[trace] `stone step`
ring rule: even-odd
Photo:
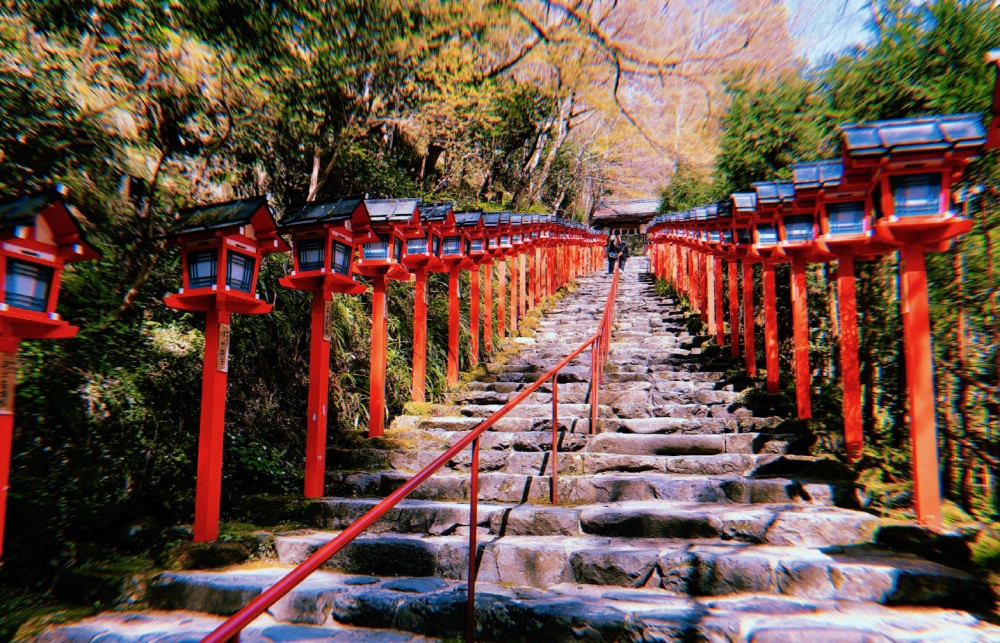
[[[185,612],[145,611],[141,612],[110,612],[90,617],[74,623],[54,626],[19,640],[24,643],[197,643],[225,621],[223,617]],[[324,622],[313,625],[305,624],[303,619],[277,620],[269,614],[261,616],[242,632],[239,640],[243,643],[314,643],[320,641],[327,643],[429,643],[442,640],[392,629],[356,627],[336,622]],[[201,610],[228,616],[227,612],[216,609]],[[255,588],[254,596],[265,588]]]
[[[637,500],[660,500],[730,504],[790,503],[853,508],[860,506],[857,488],[847,481],[811,482],[778,477],[762,479],[745,478],[739,475],[695,475],[643,472],[641,476],[618,472],[582,476],[560,476],[558,487],[560,502],[571,505]],[[479,499],[484,502],[513,503],[547,503],[549,499],[551,481],[549,476],[542,476],[495,472],[479,474]],[[410,479],[410,474],[394,471],[334,473],[328,475],[327,495],[342,497],[385,497]],[[469,474],[441,473],[428,479],[408,496],[414,499],[448,501],[469,500]],[[750,458],[736,455],[730,458]]]
[[[824,547],[870,543],[882,520],[868,513],[831,507],[814,507],[790,504],[760,505],[708,505],[662,501],[640,501],[569,507],[523,504],[513,506],[488,503],[478,503],[477,525],[492,535],[563,536],[595,535],[634,538],[716,539],[777,546]],[[468,534],[469,521],[469,503],[411,500],[403,500],[372,526],[370,533],[411,533],[434,536]],[[325,498],[311,502],[310,512],[324,529],[335,530],[344,529],[376,505],[379,499]]]
[[[598,431],[607,433],[669,434],[715,435],[729,433],[774,433],[778,418],[756,418],[743,416],[709,417],[674,416],[673,413],[685,413],[684,409],[679,410],[675,407],[656,407],[657,416],[637,418],[611,418],[604,416],[599,422]],[[405,440],[409,431],[469,431],[479,426],[488,415],[486,410],[477,416],[398,416],[391,425],[387,436]],[[551,404],[545,405],[523,405],[522,408],[547,409],[547,412],[534,415],[505,415],[490,427],[491,432],[523,432],[552,431]],[[559,404],[558,423],[561,430],[582,434],[589,434],[589,405],[584,405],[576,405],[578,413],[582,406],[587,406],[588,418],[582,418],[564,412],[564,405]],[[498,410],[501,406],[489,406]]]
[[[683,431],[648,434],[630,434],[626,431],[616,432],[607,431],[594,435],[572,429],[561,420],[562,427],[557,436],[560,452],[574,452],[584,450],[594,453],[609,453],[643,455],[709,455],[725,453],[764,454],[790,453],[797,449],[798,436],[756,432],[718,433]],[[551,451],[552,434],[550,427],[519,432],[507,431],[485,431],[480,439],[481,449],[527,452]],[[393,439],[403,442],[409,451],[445,450],[467,436],[468,430],[453,431],[438,429],[406,429],[396,428],[389,434]],[[363,449],[367,453],[375,453],[375,449]]]
[[[773,454],[721,453],[706,455],[642,455],[614,453],[568,452],[560,451],[558,455],[559,476],[578,476],[608,473],[660,473],[690,475],[733,475],[763,478],[781,476],[800,478],[804,476],[821,480],[853,480],[854,472],[837,461],[809,456],[789,456]],[[417,450],[400,451],[360,450],[337,452],[330,450],[327,462],[340,470],[347,470],[352,464],[355,468],[379,466],[401,472],[417,473],[433,463],[442,454],[442,450],[425,451]],[[498,472],[531,476],[552,475],[552,460],[549,452],[503,451],[480,449],[479,469],[481,473]],[[471,450],[467,448],[442,466],[441,472],[469,472],[471,467]]]
[[[505,415],[509,418],[544,418],[551,419],[552,411],[552,404],[520,404],[512,409]],[[462,416],[471,417],[486,418],[504,407],[500,404],[493,404],[489,405],[466,405],[461,408]],[[560,403],[558,411],[560,417],[573,418],[589,418],[591,409],[589,404],[564,404]],[[599,405],[598,412],[598,417],[603,418],[613,417],[612,408],[606,405]]]
[[[560,584],[543,591],[478,581],[477,585],[475,638],[479,641],[535,642],[619,641],[624,642],[673,641],[725,641],[735,643],[866,641],[880,643],[928,641],[978,643],[998,640],[1000,628],[967,613],[941,608],[884,606],[850,601],[776,595],[739,593],[723,596],[680,597],[662,589]],[[309,626],[340,632],[341,624],[407,629],[419,635],[455,639],[464,635],[466,583],[460,581],[413,577],[394,578],[347,575],[321,570],[279,602],[255,627],[268,629],[277,621],[297,626],[273,632],[286,635],[270,640],[297,641],[291,633],[314,631]],[[265,567],[232,571],[163,573],[150,584],[150,599],[160,607],[220,614],[232,612],[281,578],[286,568]],[[150,639],[114,636],[115,643],[157,643],[156,631],[192,632],[172,640],[196,640],[208,627],[199,628],[188,623],[218,623],[220,619],[186,613],[160,612],[136,619],[133,629],[154,634]],[[95,641],[68,630],[75,626],[60,626],[30,643]],[[119,613],[94,618],[127,621],[136,615]],[[399,631],[384,629],[385,641],[430,639],[398,639]],[[253,629],[244,636],[257,642]]]
[[[866,546],[819,549],[705,541],[684,541],[586,536],[571,538],[555,536],[502,536],[479,542],[477,581],[543,588],[564,583],[660,588],[681,596],[715,596],[752,592],[824,600],[845,600],[889,604],[944,605],[963,603],[966,608],[989,592],[985,582],[967,573],[943,565]],[[424,536],[401,534],[361,535],[324,564],[324,569],[346,573],[386,576],[433,576],[439,579],[467,579],[468,538],[464,536]],[[275,548],[281,565],[298,565],[336,535],[326,531],[275,537]]]

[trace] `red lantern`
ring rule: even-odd
[[[391,279],[407,281],[412,277],[402,263],[405,256],[406,241],[402,231],[418,214],[419,199],[366,199],[364,203],[369,218],[368,229],[355,229],[355,240],[360,242],[361,251],[355,267],[355,272],[372,278],[373,286],[370,375],[369,437],[383,436],[385,417],[385,382],[387,327],[386,306],[386,280]]]
[[[98,258],[98,252],[87,244],[69,205],[63,199],[62,195],[54,191],[47,192],[0,201],[0,272],[6,276],[0,284],[0,557],[2,552],[13,430],[15,388],[18,346],[22,339],[53,339],[73,337],[78,331],[55,312],[63,269],[67,263]]]
[[[354,230],[366,227],[370,223],[361,197],[348,197],[307,203],[289,208],[282,219],[280,231],[291,235],[293,243],[293,269],[290,275],[281,278],[280,283],[285,287],[312,292],[309,392],[307,407],[307,430],[304,494],[308,499],[324,495],[324,481],[329,390],[329,360],[333,293],[361,294],[366,286],[354,280]]]
[[[261,300],[255,293],[260,261],[265,254],[289,251],[288,246],[278,235],[273,216],[264,196],[190,208],[178,212],[177,230],[169,238],[181,245],[184,286],[178,293],[165,298],[166,306],[181,310],[206,312],[206,321],[194,534],[196,543],[216,540],[218,533],[227,373],[229,369],[229,337],[231,313],[260,314],[270,312],[272,305]]]

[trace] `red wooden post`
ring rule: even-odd
[[[705,294],[702,296],[706,298],[707,324],[708,334],[714,334],[717,330],[716,326],[715,269],[715,259],[713,255],[709,254],[704,255],[705,262],[706,282]]]
[[[859,339],[857,323],[854,266],[854,257],[850,255],[840,255],[838,259],[837,285],[838,291],[838,312],[840,331],[840,350],[843,391],[843,410],[846,451],[849,461],[854,462],[860,459],[863,446],[862,414],[858,356]]]
[[[0,410],[0,556],[2,558],[7,498],[9,487],[9,471],[12,454],[13,423],[14,415],[14,384],[16,377],[17,351],[20,340],[16,338],[5,338],[0,338],[0,361],[2,368],[0,375],[4,381],[0,382],[0,387],[3,387],[6,402]]]
[[[372,321],[371,334],[369,428],[369,437],[381,437],[384,433],[386,349],[387,345],[386,290],[386,277],[383,273],[373,277]]]
[[[739,305],[738,282],[738,263],[734,260],[728,262],[729,295],[730,311],[730,331],[731,353],[731,357],[737,357],[740,352],[740,340]]]
[[[425,402],[426,361],[427,315],[427,268],[419,268],[414,271],[415,277],[414,308],[413,339],[413,366],[411,392],[411,400],[415,402]]]
[[[305,498],[318,498],[324,496],[324,478],[328,411],[330,337],[327,332],[328,324],[328,304],[331,294],[321,289],[313,290],[311,325],[310,362],[309,388],[307,399],[307,428],[304,494]]]
[[[514,337],[517,333],[517,305],[518,297],[517,293],[518,289],[518,262],[516,253],[512,258],[509,283],[509,326],[510,330],[509,335]]]
[[[484,302],[483,317],[483,341],[486,355],[492,355],[494,348],[492,340],[493,328],[493,301],[492,290],[493,274],[492,261],[485,264]]]
[[[531,276],[529,304],[529,310],[533,310],[539,300],[539,283],[541,279],[541,267],[539,259],[540,248],[535,247],[531,253]]]
[[[775,266],[773,262],[764,262],[763,267],[765,323],[765,347],[767,371],[767,392],[772,393],[777,393],[779,389],[779,367],[776,302]]]
[[[501,258],[496,262],[497,268],[498,285],[497,296],[498,300],[497,309],[497,334],[501,340],[505,337],[505,321],[507,308],[505,304],[507,263],[505,258]]]
[[[714,303],[713,308],[715,317],[716,329],[716,342],[719,347],[723,346],[725,341],[724,304],[723,280],[725,261],[720,255],[715,258],[715,264],[713,273],[714,287]]]
[[[791,290],[793,313],[793,328],[795,359],[796,394],[798,417],[805,419],[811,418],[811,372],[809,356],[808,297],[805,260],[799,258],[793,258],[791,265]]]
[[[710,288],[708,278],[708,263],[710,259],[710,255],[703,253],[697,252],[699,267],[698,275],[699,305],[701,318],[702,322],[709,324],[709,303],[708,301]]]
[[[475,367],[479,362],[479,334],[480,312],[480,266],[476,265],[470,272],[470,294],[471,298],[470,305],[470,364]]]
[[[449,269],[449,344],[447,354],[446,379],[448,386],[457,386],[459,379],[459,340],[460,328],[459,279],[460,267],[456,264]]]
[[[230,313],[213,309],[206,311],[205,345],[204,349],[202,399],[200,422],[194,536],[195,542],[207,542],[218,538],[220,506],[223,446],[230,321]]]
[[[519,318],[523,318],[526,312],[527,296],[527,277],[526,273],[527,267],[527,256],[524,252],[518,254],[519,264],[519,279],[518,302],[518,312]]]
[[[743,265],[743,293],[744,303],[743,307],[744,323],[744,344],[745,366],[748,376],[752,377],[756,376],[754,328],[753,274],[753,264],[744,258]]]
[[[918,520],[923,526],[933,529],[941,529],[941,497],[933,377],[933,367],[928,309],[928,292],[923,249],[917,246],[905,246],[901,249],[902,305],[906,311],[904,318],[904,340],[908,349],[906,355],[906,369],[910,400],[909,413],[911,448],[913,453],[914,493]]]

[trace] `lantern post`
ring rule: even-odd
[[[779,389],[779,368],[775,266],[785,260],[778,245],[780,240],[779,229],[783,216],[794,200],[794,183],[761,182],[752,184],[757,194],[757,207],[754,220],[754,245],[749,252],[763,264],[763,278],[765,325],[765,353],[767,372],[767,392],[776,394]]]
[[[874,241],[899,248],[901,259],[900,274],[911,445],[913,451],[914,487],[918,521],[931,529],[941,526],[941,507],[930,329],[924,253],[946,250],[952,239],[970,230],[973,223],[951,207],[951,194],[955,183],[961,179],[967,164],[979,154],[989,139],[978,114],[929,117],[844,125],[840,127],[846,173],[868,171],[874,217]]]
[[[450,203],[420,203],[416,213],[405,225],[399,226],[405,241],[405,253],[401,262],[415,277],[411,393],[411,401],[424,403],[426,384],[427,324],[427,306],[428,302],[427,279],[428,272],[444,272],[446,268],[440,259],[441,247],[441,226],[451,226],[455,223]]]
[[[497,265],[498,280],[497,301],[497,333],[502,341],[506,333],[507,303],[507,257],[512,250],[510,226],[510,212],[500,212],[496,232],[499,242],[490,248]],[[513,336],[513,326],[509,334]]]
[[[67,263],[96,259],[100,254],[86,242],[73,213],[74,208],[64,200],[63,194],[53,190],[0,201],[0,268],[7,277],[0,284],[0,403],[0,557],[2,557],[10,463],[12,451],[14,410],[18,346],[22,339],[57,339],[74,337],[79,329],[62,320],[56,310],[62,274]]]
[[[753,270],[752,265],[756,260],[756,255],[751,252],[754,241],[753,234],[753,221],[757,207],[757,192],[732,194],[734,209],[734,221],[733,225],[734,245],[729,250],[729,255],[733,260],[740,259],[742,266],[743,323],[743,340],[745,369],[749,377],[756,377],[756,368],[753,284]],[[735,318],[739,320],[737,308],[738,302],[734,306],[733,297],[737,291],[735,278],[730,280],[731,311],[735,311]],[[733,356],[738,355],[738,339],[733,341]],[[731,269],[730,276],[734,277],[735,269]]]
[[[456,216],[454,226],[441,228],[442,236],[442,245],[441,260],[447,269],[449,277],[449,340],[447,352],[446,373],[446,381],[449,386],[456,386],[459,381],[460,299],[460,270],[469,268],[468,255],[471,244],[469,237],[458,225],[458,221]]]
[[[484,234],[488,239],[485,256],[482,263],[486,267],[485,274],[483,322],[483,337],[487,355],[491,355],[494,351],[494,346],[492,341],[493,331],[494,306],[492,290],[493,282],[493,267],[497,258],[503,256],[500,248],[501,212],[490,212],[483,215]],[[498,322],[498,331],[502,338],[502,331]]]
[[[793,201],[779,210],[777,218],[779,237],[778,253],[791,262],[791,289],[792,297],[794,357],[792,361],[796,385],[797,416],[804,419],[811,418],[811,370],[809,357],[808,294],[806,279],[806,263],[826,262],[834,259],[833,255],[821,249],[816,242],[818,226],[817,219],[818,201],[825,192],[840,183],[843,175],[842,165],[839,161],[792,164],[794,193]]]
[[[481,267],[489,258],[489,239],[486,232],[482,210],[456,213],[456,225],[466,238],[464,243],[465,259],[461,267],[470,272],[470,315],[469,319],[470,335],[469,348],[470,364],[475,367],[479,362],[480,343],[479,339],[480,311],[480,275]]]
[[[356,273],[371,278],[373,287],[370,364],[369,437],[381,437],[384,431],[386,409],[385,400],[385,385],[387,339],[386,290],[388,280],[409,281],[412,277],[402,263],[406,243],[402,230],[417,216],[420,199],[365,199],[365,207],[369,216],[369,225],[367,229],[355,230],[355,240],[361,244],[361,251],[354,268]]]
[[[185,209],[178,212],[176,231],[170,235],[171,241],[181,244],[183,287],[178,293],[165,297],[166,306],[181,310],[206,312],[206,321],[194,532],[195,542],[206,542],[217,539],[220,505],[227,375],[229,368],[230,314],[263,314],[271,311],[272,305],[261,300],[255,293],[260,262],[265,254],[288,251],[289,247],[280,237],[270,209],[264,196]]]
[[[329,394],[329,362],[334,293],[361,294],[366,287],[353,279],[354,248],[353,229],[369,224],[362,197],[347,198],[310,202],[287,209],[278,231],[292,236],[293,268],[291,274],[279,280],[284,287],[312,292],[309,382],[307,406],[304,497],[315,498],[324,496],[324,483]]]

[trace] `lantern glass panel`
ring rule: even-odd
[[[423,237],[411,238],[407,239],[407,247],[406,249],[407,255],[426,255],[428,251],[428,239]]]
[[[349,275],[350,271],[350,264],[353,253],[353,249],[350,245],[334,241],[333,244],[333,250],[331,263],[331,267],[334,271],[343,275]]]
[[[830,203],[825,206],[831,235],[837,235],[860,234],[865,232],[865,216],[864,201],[855,201],[857,202]]]
[[[187,255],[188,285],[190,289],[205,287],[211,287],[217,283],[217,267],[218,251],[213,249],[190,252]]]
[[[510,236],[508,235],[502,235],[500,238],[500,245],[504,246],[508,246],[511,245]]]
[[[732,243],[733,238],[733,234],[731,229],[726,229],[722,231],[722,238],[724,243]]]
[[[940,173],[930,173],[893,176],[889,178],[893,198],[895,214],[898,217],[938,215],[942,182]]]
[[[757,235],[758,243],[763,244],[773,244],[778,242],[778,236],[776,227],[774,225],[766,224],[757,224]]]
[[[249,293],[251,289],[256,262],[256,258],[245,254],[229,251],[227,254],[227,276],[226,284],[231,288],[244,292]]]
[[[519,234],[515,234],[512,238],[512,243],[517,244],[515,243],[520,243],[521,239],[521,235]]]
[[[785,236],[787,241],[812,241],[815,237],[813,222],[813,217],[810,215],[792,215],[784,217]]]
[[[45,312],[47,307],[50,286],[54,275],[54,268],[16,259],[8,258],[6,264],[6,303],[13,307],[36,311]]]
[[[393,257],[397,262],[402,260],[403,256],[403,247],[404,249],[403,240],[399,237],[394,237],[394,252]]]
[[[481,252],[484,250],[483,245],[483,239],[476,239],[472,241],[471,250],[477,252]]]
[[[305,271],[321,270],[325,264],[325,239],[311,239],[297,242],[296,247],[298,262],[298,270]]]
[[[433,241],[432,254],[438,257],[441,257],[441,237],[435,235],[433,237]]]
[[[384,234],[378,234],[379,241],[375,242],[371,242],[363,244],[363,249],[364,259],[369,261],[374,260],[387,260],[390,237]]]
[[[464,244],[464,249],[465,255],[469,255],[471,250],[471,243],[469,239],[465,239]]]
[[[461,237],[455,236],[444,238],[443,251],[443,255],[461,255]]]

